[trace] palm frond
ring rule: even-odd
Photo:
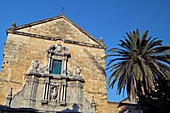
[[[141,38],[140,37],[139,30],[137,29],[131,33],[132,32],[126,33],[128,38],[124,37],[124,40],[120,40],[121,44],[117,44],[122,47],[120,48],[111,48],[111,49],[107,51],[113,53],[107,55],[103,57],[105,58],[112,57],[116,57],[116,58],[109,60],[108,65],[107,63],[108,68],[106,69],[110,69],[111,74],[109,78],[108,85],[109,83],[109,88],[113,88],[114,84],[118,82],[117,89],[117,93],[121,95],[122,89],[124,94],[125,88],[126,88],[127,93],[129,100],[131,94],[134,99],[136,96],[136,94],[140,94],[144,95],[150,90],[154,90],[155,86],[155,82],[158,78],[163,77],[167,79],[170,79],[170,67],[166,65],[170,63],[170,46],[162,46],[162,40],[157,40],[157,38],[152,39],[151,35],[147,40],[148,34],[148,30],[144,32]]]

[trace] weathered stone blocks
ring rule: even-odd
[[[107,111],[107,96],[106,83],[105,64],[105,60],[101,59],[105,54],[105,49],[96,48],[91,47],[81,44],[83,45],[69,43],[65,43],[64,39],[65,40],[70,40],[88,43],[97,45],[102,46],[90,37],[89,33],[88,35],[82,30],[75,25],[70,22],[66,19],[60,18],[62,19],[55,20],[40,24],[29,27],[23,28],[15,31],[19,31],[27,33],[32,33],[52,37],[62,37],[62,40],[57,40],[55,41],[26,36],[10,33],[9,32],[4,50],[4,61],[3,67],[0,74],[0,93],[1,91],[0,100],[1,105],[5,104],[5,98],[8,94],[11,87],[13,88],[13,94],[17,94],[21,90],[25,83],[25,74],[31,69],[31,65],[32,61],[37,60],[40,62],[39,68],[46,66],[48,63],[47,51],[50,46],[60,43],[69,49],[70,54],[70,58],[68,58],[67,69],[74,73],[75,66],[81,67],[81,77],[85,80],[83,92],[84,90],[84,95],[90,103],[93,95],[96,102],[96,108],[97,112],[101,112],[106,113]],[[41,88],[36,90],[42,90],[43,88],[39,87]],[[77,93],[76,91],[73,93]]]

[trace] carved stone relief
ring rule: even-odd
[[[33,61],[32,64],[32,69],[33,69],[37,70],[39,66],[39,61]]]
[[[81,68],[78,66],[76,66],[75,69],[75,75],[78,75],[78,77],[81,73]]]
[[[91,105],[90,102],[85,102],[86,99],[83,92],[83,87],[84,79],[80,76],[81,72],[81,68],[77,66],[75,68],[75,76],[71,71],[67,70],[67,61],[69,53],[68,48],[64,47],[59,43],[50,47],[48,51],[49,55],[49,62],[48,66],[43,67],[38,70],[39,65],[39,61],[33,61],[32,63],[32,67],[26,75],[25,80],[26,80],[26,84],[20,92],[18,93],[12,98],[12,89],[11,92],[7,97],[7,101],[6,104],[7,106],[18,107],[25,107],[37,109],[44,112],[49,111],[47,112],[55,111],[59,111],[57,110],[64,111],[65,108],[69,108],[73,106],[77,106],[76,109],[80,108],[78,109],[80,110],[75,110],[75,112],[83,112],[88,110],[89,111],[93,113],[95,113],[95,104],[94,99]],[[51,65],[53,59],[58,59],[62,60],[62,66],[63,64],[62,70],[63,72],[59,75],[52,74],[50,73]],[[22,104],[21,105],[18,103],[22,102]]]
[[[58,87],[54,87],[52,88],[51,89],[51,100],[56,100],[56,99],[58,95]]]
[[[28,71],[30,72],[27,74],[38,74],[39,73],[37,69],[38,69],[39,65],[39,61],[36,60],[32,61],[32,69]]]

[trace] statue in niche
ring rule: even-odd
[[[55,87],[53,87],[51,93],[51,100],[55,100],[57,98],[58,92],[57,90],[59,89]]]
[[[76,75],[80,76],[81,70],[81,68],[77,66],[75,68],[75,75]]]

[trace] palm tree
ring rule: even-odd
[[[107,51],[111,53],[107,55],[103,58],[107,58],[107,57],[111,58],[108,63],[107,65],[111,72],[108,83],[109,84],[109,88],[113,88],[115,82],[118,82],[117,90],[119,94],[120,94],[123,89],[123,94],[125,90],[126,87],[127,94],[129,99],[130,99],[130,92],[132,92],[132,97],[136,99],[136,95],[140,95],[140,94],[144,95],[149,91],[153,91],[155,87],[155,81],[160,77],[164,78],[168,80],[169,80],[170,77],[168,73],[170,72],[170,68],[169,68],[168,64],[170,64],[170,53],[169,55],[170,46],[162,46],[162,40],[157,40],[157,38],[153,38],[152,40],[152,37],[147,38],[148,36],[148,30],[144,32],[144,33],[140,39],[139,31],[137,28],[135,33],[135,31],[127,33],[127,37],[128,38],[124,37],[126,41],[120,40],[121,44],[118,45],[122,47],[120,48],[111,48],[111,49]]]

